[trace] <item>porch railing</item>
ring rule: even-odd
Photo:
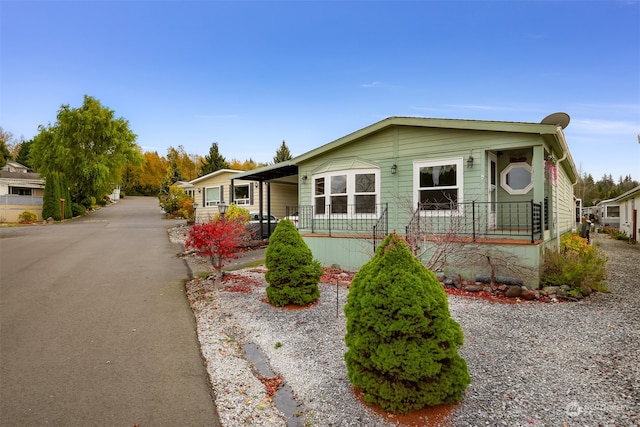
[[[310,231],[314,233],[326,233],[330,236],[337,234],[368,234],[373,236],[375,245],[375,241],[383,239],[388,232],[388,203],[371,205],[365,207],[357,205],[328,205],[320,207],[310,205],[290,206],[286,207],[287,216],[297,216],[297,225],[299,229]]]
[[[406,228],[407,242],[415,242],[420,238],[431,236],[469,237],[474,241],[483,238],[506,238],[529,239],[533,244],[537,238],[542,238],[542,205],[533,201],[511,202],[479,202],[474,201],[461,203],[437,203],[419,204]]]

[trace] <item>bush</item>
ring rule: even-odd
[[[19,223],[24,224],[31,224],[37,221],[37,215],[29,210],[25,210],[19,215],[18,219]]]
[[[605,283],[606,275],[605,267],[607,259],[597,245],[588,245],[585,239],[574,233],[569,233],[561,237],[561,252],[549,250],[545,252],[541,276],[541,281],[544,286],[554,285],[558,286],[567,285],[572,288],[587,287],[600,292],[610,292]]]
[[[268,246],[265,254],[267,271],[265,278],[269,285],[266,290],[268,300],[272,305],[281,306],[292,304],[303,306],[312,303],[320,297],[318,284],[323,272],[319,263],[313,259],[312,253],[291,221],[286,219],[279,222],[270,238]]]
[[[344,310],[347,318],[345,342],[348,350],[345,354],[348,377],[353,385],[362,389],[366,402],[379,405],[384,411],[403,413],[429,406],[460,401],[471,379],[468,373],[466,362],[457,352],[464,339],[461,327],[450,315],[446,293],[434,273],[425,268],[398,236],[391,233],[378,249],[373,259],[363,266],[353,279]]]
[[[72,213],[73,217],[82,216],[86,215],[87,211],[85,207],[81,204],[77,203],[72,203],[71,205]]]

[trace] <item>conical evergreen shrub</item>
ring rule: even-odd
[[[292,304],[303,306],[312,303],[320,297],[318,284],[323,272],[319,263],[313,259],[312,253],[291,221],[285,219],[279,222],[269,240],[269,244],[265,253],[267,272],[264,277],[269,285],[266,290],[268,300],[272,305],[281,306]]]
[[[352,281],[344,311],[347,317],[345,342],[347,347],[345,355],[348,377],[352,384],[363,390],[365,402],[378,405],[387,412],[403,413],[429,406],[460,401],[467,386],[471,382],[466,362],[457,352],[464,340],[461,326],[451,318],[446,294],[434,273],[425,268],[412,254],[406,244],[396,234],[390,234],[383,242],[372,259],[360,269]]]

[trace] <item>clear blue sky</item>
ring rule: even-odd
[[[61,104],[79,107],[86,93],[128,120],[144,150],[166,155],[168,146],[183,146],[188,153],[206,155],[212,143],[217,142],[223,157],[240,160],[271,161],[283,139],[295,156],[390,116],[412,116],[507,121],[538,122],[552,112],[564,111],[572,117],[565,134],[577,167],[599,179],[610,172],[615,179],[628,174],[640,181],[640,1],[136,1],[0,1],[1,38],[0,125],[16,137],[33,138],[40,124],[54,123]]]

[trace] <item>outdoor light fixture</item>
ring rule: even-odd
[[[391,174],[396,174],[397,170],[397,165],[394,163],[391,167]]]
[[[223,202],[218,204],[218,207],[220,215],[223,216],[226,214],[228,207],[228,205]]]
[[[197,191],[200,195],[201,191],[201,188],[199,187],[198,186]]]
[[[468,159],[467,160],[467,166],[468,168],[472,168],[473,166],[474,160],[473,156],[470,155]]]
[[[306,182],[308,178],[306,174],[301,177],[301,178],[303,182]]]

